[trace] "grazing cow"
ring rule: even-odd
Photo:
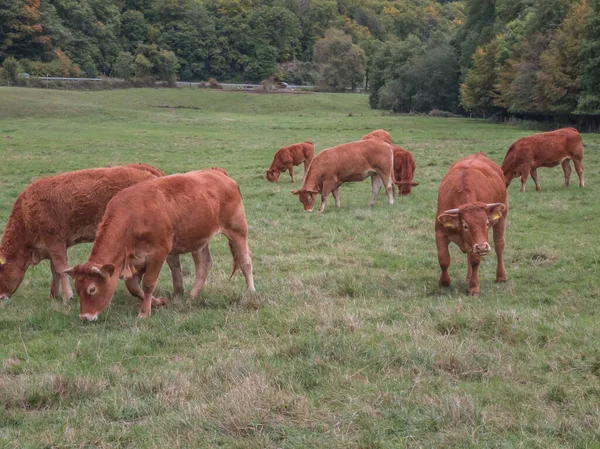
[[[299,189],[292,191],[292,194],[297,195],[302,203],[306,212],[312,212],[317,193],[321,193],[321,204],[318,212],[323,212],[329,194],[333,193],[335,200],[336,207],[340,207],[338,188],[345,182],[362,181],[371,175],[372,185],[372,198],[369,205],[373,207],[382,184],[385,188],[389,204],[393,204],[394,200],[393,179],[393,153],[389,144],[379,139],[368,139],[339,145],[322,151],[314,158],[304,178],[303,186]]]
[[[80,298],[80,318],[92,321],[110,304],[119,278],[125,279],[127,290],[142,301],[138,317],[143,318],[150,316],[152,305],[164,305],[165,299],[152,297],[163,262],[170,256],[191,252],[196,266],[196,278],[190,295],[193,299],[203,286],[212,265],[208,244],[214,235],[222,233],[227,237],[233,257],[233,275],[240,267],[245,277],[247,288],[254,292],[251,256],[247,243],[247,225],[241,194],[237,183],[227,176],[224,170],[216,168],[163,177],[138,184],[119,193],[109,203],[101,223],[88,262],[66,270],[75,280],[75,288]],[[143,275],[142,289],[139,284]]]
[[[411,153],[398,146],[392,145],[394,157],[394,174],[395,184],[399,186],[399,194],[404,195],[412,194],[412,187],[419,185],[417,182],[413,182],[414,173],[416,168],[415,160]]]
[[[392,145],[392,139],[390,133],[387,131],[382,129],[378,129],[371,132],[364,136],[363,136],[361,140],[377,139],[382,140],[391,145]]]
[[[304,175],[305,175],[314,156],[314,145],[310,142],[303,142],[280,148],[275,155],[272,163],[266,174],[266,178],[270,183],[277,182],[280,174],[288,170],[291,177],[292,182],[295,182],[294,176],[293,167],[299,165],[304,161]]]
[[[100,168],[83,170],[37,179],[17,197],[4,232],[0,246],[0,299],[9,297],[16,291],[23,279],[27,268],[49,258],[52,275],[51,297],[57,296],[61,289],[64,303],[73,296],[68,276],[62,272],[68,268],[67,257],[67,248],[82,242],[93,242],[97,226],[101,220],[107,204],[116,193],[139,182],[163,176],[161,171],[151,166],[143,164],[132,164],[109,168]],[[181,277],[178,260],[172,260],[174,281]]]
[[[388,131],[381,129],[371,131],[368,135],[363,136],[361,140],[378,139],[384,141],[392,146],[394,157],[394,182],[399,188],[399,193],[402,195],[407,195],[412,193],[412,187],[419,185],[413,180],[416,167],[415,160],[411,153],[398,146],[393,145],[391,136]]]
[[[577,130],[573,128],[565,128],[554,131],[538,134],[521,138],[511,145],[504,159],[502,166],[507,189],[513,179],[520,176],[522,185],[520,191],[524,193],[527,180],[530,173],[535,183],[537,191],[541,191],[536,170],[540,167],[554,167],[561,164],[564,172],[564,186],[568,188],[571,172],[570,160],[572,159],[579,178],[579,186],[584,187],[583,167],[582,163],[583,153],[583,145],[581,137]]]
[[[448,270],[450,264],[449,243],[454,242],[459,246],[462,252],[467,254],[468,262],[468,271],[467,278],[469,295],[475,296],[479,294],[478,270],[481,258],[491,250],[488,240],[488,231],[492,226],[497,260],[496,282],[503,282],[507,279],[503,260],[504,236],[508,206],[508,195],[500,167],[481,152],[464,158],[455,163],[444,177],[440,185],[435,230],[439,264],[441,268],[440,286],[450,286]]]

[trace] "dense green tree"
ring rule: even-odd
[[[128,79],[132,77],[134,72],[134,62],[135,58],[132,54],[127,52],[124,52],[119,54],[115,62],[112,67],[111,76],[119,78]]]
[[[579,79],[580,87],[577,112],[585,114],[600,114],[600,0],[592,0],[590,5],[592,12],[588,16],[584,28],[584,36],[580,52],[580,56],[583,60],[581,72]]]
[[[320,78],[319,83],[335,90],[345,90],[347,87],[353,90],[363,81],[365,73],[365,58],[364,51],[357,45],[352,43],[352,38],[341,30],[332,28],[327,31],[324,38],[317,40],[314,49],[313,61],[318,67],[320,74]]]

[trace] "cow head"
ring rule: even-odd
[[[303,188],[296,190],[292,190],[291,193],[298,196],[304,207],[304,212],[312,212],[318,191],[314,189],[310,188]]]
[[[488,204],[478,202],[464,205],[457,209],[448,210],[441,214],[437,218],[438,222],[442,224],[447,231],[458,233],[462,238],[461,251],[468,253],[481,256],[486,255],[491,249],[488,240],[488,230],[499,221],[507,207],[501,203],[494,203]]]
[[[398,185],[399,189],[399,193],[402,195],[408,195],[412,193],[412,187],[417,186],[420,184],[411,180],[404,180],[396,183]]]
[[[277,182],[280,174],[279,171],[274,168],[272,168],[267,171],[266,178],[268,181],[272,183]]]
[[[90,321],[96,320],[99,313],[107,307],[110,303],[118,281],[118,273],[115,273],[116,269],[115,265],[111,264],[106,264],[100,267],[89,263],[77,265],[64,271],[75,279],[75,289],[80,298],[80,318]]]
[[[0,300],[10,298],[20,285],[23,279],[27,265],[11,258],[8,258],[0,251]]]

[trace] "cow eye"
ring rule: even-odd
[[[489,227],[490,224],[488,220],[486,223],[486,228],[490,228]]]
[[[93,284],[90,284],[87,289],[87,293],[90,295],[94,295],[97,291],[97,287]]]
[[[308,202],[311,203],[313,202],[313,200],[312,196],[309,196],[308,198]]]
[[[468,225],[467,224],[463,224],[463,228],[464,230],[468,230]]]

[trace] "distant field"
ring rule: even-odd
[[[465,296],[466,257],[452,245],[451,288],[441,290],[433,229],[438,185],[450,165],[459,158],[481,150],[499,164],[512,141],[536,131],[472,120],[383,115],[368,108],[366,95],[342,94],[267,95],[187,89],[171,90],[146,89],[87,93],[0,88],[0,225],[3,229],[16,196],[36,177],[84,168],[135,162],[154,164],[168,174],[216,166],[223,167],[240,184],[249,224],[257,294],[246,294],[242,275],[228,280],[232,263],[224,236],[212,243],[213,267],[207,286],[196,300],[178,296],[143,322],[136,319],[139,303],[128,295],[120,282],[111,307],[93,324],[79,321],[77,299],[68,306],[48,298],[50,271],[47,261],[30,269],[14,298],[0,303],[0,447],[12,448],[419,448],[600,448],[600,268],[598,220],[600,216],[600,135],[584,135],[586,188],[564,188],[561,168],[538,170],[542,192],[536,193],[531,179],[526,194],[519,194],[516,180],[510,189],[510,207],[505,256],[508,283],[495,285],[495,254],[485,257],[480,269],[481,297]],[[263,178],[277,147],[310,139],[318,150],[356,139],[376,128],[389,129],[395,142],[413,153],[417,163],[414,194],[389,207],[382,192],[374,209],[368,209],[370,182],[345,185],[340,190],[341,208],[336,210],[331,199],[324,214],[305,214],[286,172],[275,185]],[[91,245],[81,245],[70,250],[70,264],[86,261]],[[191,256],[183,256],[186,291],[193,285]],[[163,293],[170,297],[170,278],[165,267],[159,283]]]

